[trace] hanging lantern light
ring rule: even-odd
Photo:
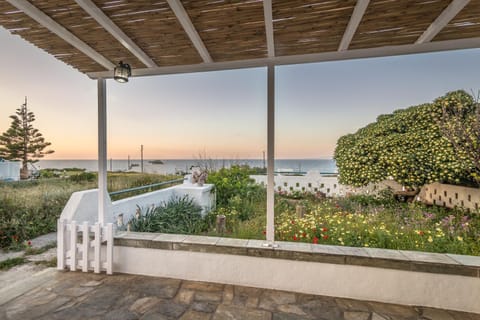
[[[128,79],[131,75],[131,68],[129,64],[124,63],[121,61],[120,61],[117,67],[114,68],[114,79],[119,82],[121,83],[125,83],[128,82]]]

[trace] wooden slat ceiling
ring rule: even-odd
[[[180,1],[214,62],[236,61],[248,59],[267,58],[267,52],[263,0],[183,0]],[[204,62],[189,37],[166,1],[93,0],[94,4],[99,8],[159,66],[175,66],[197,64]],[[314,53],[335,52],[338,48],[356,5],[357,0],[273,0],[272,5],[275,52],[276,57]],[[447,0],[371,0],[348,49],[362,49],[396,45],[413,44],[452,1]],[[30,0],[29,2],[114,64],[122,60],[129,63],[133,68],[145,68],[144,64],[124,47],[73,0]],[[102,71],[106,69],[16,8],[4,0],[0,0],[0,25],[66,63],[84,73]],[[480,37],[480,0],[471,0],[469,4],[434,37],[433,41],[438,41]]]
[[[393,45],[411,44],[415,42],[429,26],[451,2],[450,0],[372,0],[369,5],[360,25],[359,26],[350,46],[351,49],[369,48]]]

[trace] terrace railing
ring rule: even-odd
[[[72,271],[81,270],[85,273],[92,269],[96,274],[104,270],[108,274],[113,274],[113,223],[108,223],[105,227],[96,222],[93,226],[87,222],[79,225],[74,221],[68,223],[64,220],[58,220],[57,241],[57,269],[62,270],[68,268]]]
[[[116,196],[128,193],[147,190],[157,188],[163,186],[169,185],[182,182],[184,181],[184,178],[180,178],[178,179],[170,180],[152,184],[136,187],[121,190],[112,192],[109,193],[110,196]]]

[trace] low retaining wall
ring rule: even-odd
[[[181,197],[187,195],[191,197],[198,204],[202,207],[202,213],[205,214],[211,210],[215,204],[215,195],[213,191],[213,185],[207,184],[201,187],[188,184],[183,184],[127,198],[112,202],[109,197],[108,202],[105,223],[116,223],[118,215],[123,214],[123,219],[125,223],[131,219],[135,214],[137,206],[143,209],[153,206],[157,206],[175,196]],[[73,221],[80,223],[86,222],[93,223],[98,221],[98,189],[93,189],[73,193],[63,210],[60,219],[68,222]]]
[[[428,204],[435,205],[444,206],[448,208],[461,207],[475,212],[479,212],[480,200],[480,189],[436,183],[432,183],[423,187],[422,188],[418,196],[420,201]]]
[[[480,313],[480,305],[477,300],[480,295],[480,257],[362,248],[315,245],[303,243],[276,242],[280,247],[272,249],[264,246],[264,241],[165,234],[137,233],[124,233],[116,236],[114,251],[114,272],[137,274],[230,284],[280,290],[416,306],[423,306],[469,312]]]

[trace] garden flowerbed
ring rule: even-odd
[[[310,204],[307,213],[302,217],[298,217],[290,210],[286,210],[276,218],[276,239],[282,241],[293,241],[361,247],[373,247],[380,248],[474,255],[480,255],[480,216],[475,213],[471,214],[460,210],[449,210],[435,206],[429,207],[418,203],[406,204],[396,202],[392,200],[381,199],[370,196],[354,196],[349,198],[325,199],[318,203]]]

